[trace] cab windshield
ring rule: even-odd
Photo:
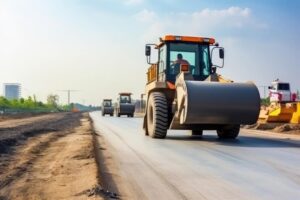
[[[104,107],[111,107],[111,101],[104,101],[103,103]]]
[[[130,96],[122,96],[121,94],[120,99],[120,103],[131,103],[131,100]]]
[[[187,43],[170,43],[169,68],[169,74],[171,78],[175,80],[176,76],[179,74],[180,70],[180,65],[183,64],[188,64],[189,66],[189,70],[194,77],[195,79],[199,79],[202,80],[206,78],[210,75],[211,71],[210,62],[209,49],[209,45],[203,44],[203,45]]]
[[[290,89],[290,87],[288,83],[282,83],[278,84],[278,90],[285,90],[289,91]]]

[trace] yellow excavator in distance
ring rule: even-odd
[[[258,118],[260,109],[260,98],[258,90],[254,83],[250,82],[244,83],[235,83],[232,81],[224,78],[216,73],[216,68],[224,66],[224,48],[220,47],[213,38],[167,35],[160,39],[160,44],[146,44],[145,51],[147,58],[147,63],[152,65],[148,68],[146,89],[147,101],[143,125],[146,134],[154,138],[165,138],[169,129],[191,130],[193,135],[202,135],[203,130],[216,130],[219,138],[236,138],[239,133],[241,124],[255,124]],[[214,65],[211,58],[219,51],[219,59],[221,66]],[[151,51],[157,51],[159,61],[151,62]]]

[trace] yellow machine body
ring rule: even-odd
[[[281,103],[273,104],[268,108],[264,111],[261,111],[260,117],[259,117],[261,122],[274,122],[283,123],[300,124],[300,102],[292,102],[290,103]]]

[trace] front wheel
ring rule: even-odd
[[[147,113],[147,131],[149,135],[153,138],[165,138],[167,133],[168,125],[168,111],[167,100],[164,94],[160,92],[155,92],[151,93],[148,100]]]
[[[227,125],[225,126],[224,126],[217,130],[218,137],[221,139],[235,139],[239,134],[240,129],[240,125]]]

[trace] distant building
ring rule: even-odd
[[[4,94],[5,98],[9,99],[10,100],[15,99],[19,99],[21,94],[21,85],[17,83],[4,83]]]

